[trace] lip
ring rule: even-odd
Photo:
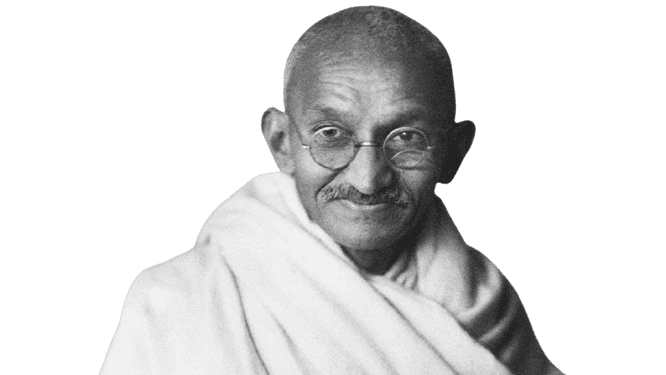
[[[384,211],[394,207],[394,205],[388,203],[372,204],[361,204],[355,203],[349,200],[344,199],[340,199],[335,201],[339,204],[344,208],[348,210],[356,211],[364,213],[374,213]]]

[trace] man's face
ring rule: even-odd
[[[331,135],[341,131],[354,134],[359,142],[371,141],[382,144],[386,136],[394,129],[407,126],[417,128],[425,133],[433,146],[440,139],[445,115],[441,110],[432,77],[421,67],[381,58],[351,58],[338,56],[318,57],[316,62],[297,72],[295,90],[288,111],[292,129],[291,138],[295,171],[294,176],[300,198],[309,216],[339,244],[354,251],[380,250],[389,247],[412,231],[432,201],[437,180],[437,159],[432,151],[415,169],[400,169],[393,167],[385,157],[381,147],[361,147],[349,165],[339,170],[328,169],[316,163],[307,149],[301,148],[301,143],[310,144],[314,133],[323,129]]]

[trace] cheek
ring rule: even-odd
[[[335,177],[332,173],[316,164],[311,158],[309,154],[307,154],[294,158],[295,166],[295,170],[293,176],[295,180],[298,193],[303,205],[312,220],[320,216],[318,209],[317,198],[318,192],[330,182]]]
[[[400,183],[401,187],[409,192],[414,200],[419,201],[433,194],[437,181],[435,172],[425,171],[403,171],[400,175]]]
[[[412,204],[410,217],[408,220],[416,221],[425,214],[425,213],[432,204],[436,185],[437,183],[435,173],[422,173],[416,172],[414,173],[403,173],[400,180],[401,188],[407,191],[411,198]]]

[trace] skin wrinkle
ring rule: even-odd
[[[322,177],[314,191],[305,188],[306,183],[299,184],[302,199],[311,218],[328,230],[351,258],[367,268],[381,271],[401,252],[396,249],[397,244],[405,245],[405,240],[412,238],[412,229],[422,218],[422,212],[430,203],[435,181],[432,169],[422,168],[417,171],[395,171],[388,164],[381,149],[361,148],[352,163],[369,163],[373,165],[373,172],[383,176],[384,182],[376,191],[358,189],[353,178],[343,178],[349,171],[345,169]],[[433,112],[416,98],[426,96],[413,86],[414,80],[404,80],[404,71],[399,74],[393,69],[375,69],[378,64],[350,66],[343,64],[344,69],[326,69],[315,74],[308,70],[300,80],[311,85],[299,95],[300,101],[293,106],[296,113],[303,112],[299,126],[299,117],[289,114],[298,129],[312,125],[312,118],[330,120],[344,118],[359,139],[373,139],[378,132],[390,132],[390,125],[400,125],[397,120],[414,117],[414,112]],[[344,222],[346,218],[327,213],[324,205],[346,200],[356,203],[367,203],[373,200],[386,200],[385,191],[400,192],[401,200],[391,199],[390,208],[377,214],[351,214],[351,220],[379,232],[384,223],[395,223],[389,226],[393,239],[375,241],[380,248],[362,250],[353,248],[355,239],[351,241],[351,247],[337,237],[335,228],[331,229],[325,217],[334,215],[336,222]],[[418,173],[428,180],[425,191],[415,196],[404,187],[414,184],[402,174]],[[313,111],[313,107],[318,109],[328,106],[327,115],[334,114],[332,119],[318,110]],[[302,180],[299,176],[306,171],[304,167],[296,170],[297,181]],[[361,179],[375,178],[364,174]],[[308,165],[312,165],[313,161],[306,158]],[[339,199],[329,199],[337,194]],[[315,97],[309,102],[303,99]],[[315,193],[311,199],[306,196]],[[317,79],[309,79],[313,74]],[[355,171],[360,174],[368,171]],[[313,112],[320,112],[313,117]],[[361,237],[368,235],[359,233]],[[316,63],[310,66],[318,67]],[[387,235],[379,234],[381,238]]]
[[[446,106],[450,108],[451,115],[455,113],[455,100],[450,60],[447,52],[438,38],[422,25],[405,15],[392,9],[382,7],[370,6],[349,8],[328,16],[311,26],[299,39],[290,52],[284,71],[284,99],[286,108],[290,93],[294,93],[292,76],[299,64],[308,54],[312,55],[305,59],[310,61],[330,58],[334,49],[339,56],[335,56],[339,62],[345,56],[355,61],[372,54],[384,54],[385,60],[390,57],[401,60],[407,60],[416,57],[429,61],[431,68],[442,81],[442,93],[448,97]]]
[[[286,158],[276,154],[295,179],[297,190],[308,216],[335,240],[343,250],[361,269],[378,274],[384,273],[401,253],[412,248],[427,210],[434,198],[434,187],[441,176],[447,142],[442,130],[454,128],[455,100],[448,56],[440,42],[422,26],[403,16],[399,19],[386,18],[386,25],[368,27],[366,19],[356,19],[318,23],[303,35],[292,51],[285,72],[285,134],[290,144]],[[435,146],[415,168],[399,169],[392,166],[385,156],[382,147],[360,147],[348,166],[335,170],[328,169],[316,163],[307,149],[302,148],[301,144],[310,144],[311,136],[323,123],[329,123],[353,134],[358,142],[382,143],[390,131],[402,126],[414,127],[425,133],[431,146]],[[390,29],[392,22],[404,22]],[[387,24],[392,35],[384,34]]]
[[[335,76],[320,74],[317,79],[325,86],[332,85],[331,90],[334,97],[344,103],[345,114],[349,112],[350,107],[368,105],[361,101],[364,95],[352,86],[371,82],[367,75],[357,74],[357,70],[350,67],[338,69],[329,67],[326,69],[322,69],[322,73],[335,74]],[[428,134],[428,129],[413,123],[420,116],[423,122],[440,122],[435,119],[426,118],[429,111],[425,109],[419,103],[409,103],[416,101],[413,99],[422,99],[426,96],[417,92],[409,96],[398,97],[386,103],[388,107],[402,101],[406,101],[405,106],[415,106],[404,113],[398,113],[397,117],[393,117],[386,121],[385,127],[412,126],[424,131],[429,138],[433,138],[432,134]],[[315,120],[308,120],[307,123],[314,123],[320,118],[343,120],[342,114],[331,106],[324,102],[313,104],[313,110],[307,110],[306,114],[307,118],[313,114],[318,115],[317,111],[324,112],[322,116],[315,116]],[[367,91],[379,95],[395,89],[395,81],[399,81],[399,79],[381,79],[385,86],[377,85],[368,87]],[[361,122],[365,119],[344,119],[343,125],[350,122]],[[393,70],[386,70],[391,77],[398,76]],[[353,78],[338,77],[341,74],[353,74]]]
[[[377,128],[377,134],[380,138],[363,140],[359,138],[360,142],[367,141],[371,142],[382,143],[385,137],[393,129],[406,126],[415,128],[421,130],[427,135],[429,140],[433,141],[433,134],[438,132],[430,130],[425,124],[429,121],[422,119],[425,117],[423,108],[415,107],[384,120],[379,120]],[[315,109],[306,111],[305,116],[307,119],[304,125],[309,127],[313,127],[323,122],[329,122],[342,127],[349,132],[349,123],[361,122],[335,110],[334,108],[322,105]]]
[[[351,64],[366,64],[370,63],[377,64],[379,59],[380,67],[386,69],[424,71],[434,79],[421,80],[420,84],[424,86],[435,86],[430,88],[438,92],[437,97],[446,101],[446,103],[441,103],[443,108],[447,108],[447,120],[452,121],[455,110],[455,98],[453,92],[453,84],[450,72],[450,63],[445,50],[441,47],[442,56],[436,57],[430,55],[417,48],[409,51],[387,49],[387,45],[362,46],[359,51],[342,43],[336,46],[327,42],[322,46],[314,44],[301,54],[298,60],[292,63],[294,72],[298,71],[298,75],[289,74],[290,79],[285,82],[285,107],[289,107],[293,95],[300,91],[296,76],[302,76],[304,72],[312,70],[312,61],[318,61],[318,68],[322,73],[331,68],[343,73],[351,68],[338,65]],[[368,37],[361,35],[356,37],[347,34],[344,38],[363,39]],[[386,81],[396,81],[398,77],[392,76]],[[360,79],[368,78],[361,75]],[[311,76],[308,81],[316,78]],[[313,49],[319,49],[316,53]],[[330,67],[335,64],[339,66]]]

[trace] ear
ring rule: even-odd
[[[444,152],[439,156],[442,161],[439,172],[438,178],[438,182],[446,184],[452,181],[458,170],[464,158],[471,147],[475,134],[475,125],[470,121],[464,121],[455,125],[447,134]]]
[[[280,171],[291,175],[294,171],[294,166],[292,150],[290,139],[290,124],[288,116],[284,113],[274,108],[269,108],[263,113],[261,125],[263,134],[272,155]]]

